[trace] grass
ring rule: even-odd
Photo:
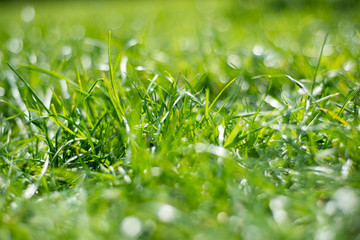
[[[0,239],[280,239],[360,239],[360,134],[358,109],[360,40],[358,11],[360,6],[356,1],[293,1],[246,2],[228,1],[189,1],[178,2],[69,2],[1,3],[0,10],[0,195]]]

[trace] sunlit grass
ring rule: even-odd
[[[344,4],[339,1],[295,1],[291,4],[285,1],[253,2],[220,1],[142,2],[119,2],[66,3],[2,4],[0,8],[0,195],[0,239],[297,239],[360,239],[360,173],[360,146],[358,101],[359,95],[359,62],[360,46],[358,5],[354,0]]]

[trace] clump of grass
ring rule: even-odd
[[[297,10],[285,4],[281,13],[275,8],[263,8],[256,2],[243,7],[233,2],[188,2],[184,3],[144,3],[145,7],[125,3],[100,6],[93,2],[86,10],[92,16],[71,14],[70,8],[77,10],[76,4],[57,8],[67,22],[60,26],[55,15],[50,17],[45,14],[52,5],[35,5],[33,19],[23,16],[8,4],[5,9],[16,14],[3,16],[12,20],[10,26],[0,30],[0,78],[1,111],[0,116],[0,195],[0,239],[64,238],[109,239],[117,238],[132,239],[185,239],[257,239],[274,238],[297,239],[359,239],[359,170],[360,142],[358,120],[359,39],[355,30],[359,23],[355,8],[340,10],[325,2],[317,11],[317,17],[305,6]],[[185,26],[178,25],[180,16]]]

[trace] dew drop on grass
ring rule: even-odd
[[[220,212],[217,216],[217,221],[220,223],[224,223],[228,222],[229,218],[227,213],[225,212]]]
[[[347,61],[343,66],[343,67],[345,71],[349,71],[353,69],[355,65],[352,61]]]
[[[37,185],[35,184],[30,184],[26,189],[24,192],[23,197],[26,199],[28,199],[32,197],[35,193],[37,189]]]
[[[232,54],[228,56],[227,60],[227,64],[231,67],[235,69],[240,69],[241,65],[241,61],[240,57],[234,54]]]
[[[333,196],[333,200],[334,199],[338,209],[339,209],[345,213],[349,214],[355,211],[359,208],[359,200],[357,196],[352,190],[343,188],[341,188],[335,192]]]
[[[330,56],[332,55],[334,51],[333,49],[334,49],[332,45],[330,45],[326,44],[324,47],[323,52],[323,56]]]
[[[351,159],[348,159],[343,165],[341,169],[341,174],[344,179],[348,178],[348,177],[350,174],[353,163]]]
[[[335,202],[331,200],[332,201],[328,201],[326,204],[324,209],[327,214],[331,216],[331,215],[335,214],[335,213],[337,209],[336,204]]]
[[[142,227],[141,222],[137,217],[133,216],[129,216],[124,218],[121,224],[121,229],[123,233],[127,236],[131,238],[134,238],[140,234],[142,230]]]
[[[70,98],[70,96],[67,85],[66,81],[63,79],[61,79],[60,82],[61,89],[63,97],[66,99]]]
[[[162,173],[162,169],[159,167],[152,167],[150,171],[152,176],[155,177],[157,177],[161,175]]]
[[[86,69],[90,69],[91,65],[92,65],[92,61],[91,57],[87,55],[83,55],[82,57],[81,55],[81,63],[85,70]]]
[[[171,222],[175,217],[175,208],[167,204],[163,204],[159,209],[157,215],[160,221],[165,222]]]
[[[129,48],[138,44],[138,41],[134,39],[132,39],[128,41],[125,48]]]
[[[327,226],[323,228],[318,231],[315,237],[315,240],[331,240],[335,239],[335,234],[332,228],[328,226]]]
[[[276,197],[271,199],[269,205],[269,206],[271,210],[275,221],[279,224],[285,223],[288,219],[288,216],[286,210],[285,212],[285,208],[287,203],[287,198],[284,196],[278,196]]]
[[[282,109],[283,107],[283,106],[279,101],[272,97],[268,95],[268,96],[265,97],[265,101],[271,106],[275,108],[277,108]]]
[[[128,60],[127,56],[123,56],[125,57],[122,57],[120,64],[121,78],[121,79],[125,80],[127,75],[127,64]]]
[[[242,179],[239,184],[239,189],[242,189],[248,185],[247,180],[248,179]]]
[[[276,67],[280,64],[280,60],[278,56],[276,54],[272,53],[270,54],[269,54],[265,57],[264,61],[264,65],[268,67]]]
[[[30,22],[34,19],[35,15],[35,9],[31,6],[27,6],[23,8],[21,12],[21,19],[25,22]]]
[[[98,65],[98,69],[102,71],[109,71],[109,65],[107,64],[102,63]]]
[[[317,95],[322,93],[321,92],[323,91],[323,86],[316,86],[313,91],[313,95]]]
[[[160,62],[165,63],[169,61],[169,58],[166,53],[165,53],[161,51],[157,50],[155,52],[154,50],[153,57],[154,59]]]
[[[107,200],[115,200],[119,199],[119,198],[121,194],[121,192],[119,190],[115,189],[108,189],[103,192],[102,197]]]
[[[126,171],[124,170],[125,169],[120,166],[118,166],[117,169],[122,176],[126,175]]]
[[[16,38],[12,38],[8,40],[7,45],[7,49],[11,52],[16,54],[20,52],[22,50],[23,46],[23,41],[20,39]]]
[[[225,127],[223,125],[219,125],[218,128],[219,135],[218,137],[219,141],[219,145],[222,146],[223,146],[224,139]]]
[[[35,64],[37,60],[37,59],[36,55],[32,53],[32,54],[29,55],[29,62],[33,64]]]
[[[15,202],[11,202],[10,204],[10,208],[13,209],[14,209],[18,208],[18,204]]]
[[[69,46],[65,46],[62,48],[62,52],[63,56],[71,55],[72,51],[72,48]]]
[[[257,56],[259,56],[263,55],[264,51],[264,48],[260,45],[255,45],[252,50],[253,54]]]
[[[137,66],[136,68],[135,66],[135,70],[140,71],[146,71],[147,69],[145,67],[141,66]]]
[[[131,178],[127,175],[124,176],[124,181],[129,184],[132,182]]]
[[[244,80],[242,82],[241,89],[245,91],[247,91],[250,87],[250,85],[248,81]]]

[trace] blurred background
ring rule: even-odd
[[[336,72],[348,73],[351,78],[358,79],[360,41],[356,31],[360,29],[359,10],[359,1],[353,0],[344,1],[338,0],[294,0],[244,1],[226,0],[138,1],[1,1],[0,9],[0,95],[5,95],[5,89],[9,89],[11,84],[7,79],[13,78],[6,64],[9,63],[14,66],[33,65],[61,73],[71,79],[75,78],[77,68],[87,79],[96,79],[101,77],[101,72],[108,71],[107,48],[108,31],[112,31],[112,48],[116,74],[121,77],[125,66],[135,72],[140,78],[147,79],[152,78],[156,73],[163,77],[168,72],[176,77],[180,72],[192,79],[204,73],[201,84],[211,90],[211,94],[217,94],[227,81],[235,77],[243,78],[244,83],[242,88],[233,91],[247,91],[249,97],[266,91],[269,81],[262,79],[251,79],[255,75],[287,73],[306,82],[311,82],[325,36],[329,34],[323,51],[322,66],[333,71],[319,71],[318,81],[336,86],[340,83]],[[47,89],[51,76],[42,76],[41,81],[29,80],[32,86]],[[294,85],[286,82],[279,81],[273,86],[286,92]],[[348,90],[346,81],[341,88],[345,96]],[[258,104],[254,99],[249,99],[249,103]],[[55,91],[61,91],[60,87],[54,85]]]

